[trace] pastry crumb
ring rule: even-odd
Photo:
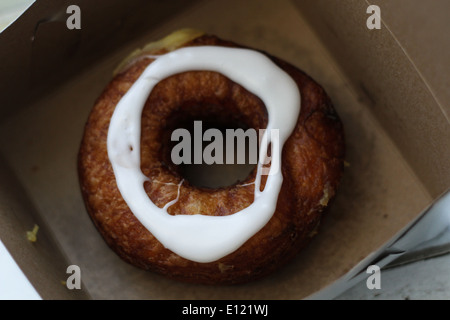
[[[327,206],[330,199],[329,188],[329,186],[328,183],[324,189],[322,198],[320,199],[319,204],[324,207],[326,207]]]
[[[319,232],[320,221],[308,235],[311,238],[315,237]]]
[[[224,273],[228,271],[233,269],[235,267],[232,265],[226,265],[222,263],[218,263],[218,267],[221,273]]]
[[[37,233],[39,229],[39,226],[35,224],[32,230],[33,231],[27,231],[26,235],[28,240],[33,243],[37,241]]]

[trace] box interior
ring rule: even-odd
[[[150,27],[136,29],[133,39],[120,42],[96,59],[86,57],[90,67],[81,69],[33,101],[29,101],[21,108],[6,111],[0,123],[0,152],[5,161],[2,170],[13,176],[20,188],[9,192],[19,193],[28,200],[29,206],[13,209],[21,212],[14,219],[3,213],[1,217],[15,225],[20,216],[36,216],[45,227],[42,232],[57,243],[58,248],[46,253],[43,264],[24,270],[31,280],[36,269],[48,275],[47,281],[32,281],[44,298],[141,299],[302,299],[331,283],[384,243],[423,210],[439,192],[443,192],[449,177],[438,177],[440,168],[428,178],[419,167],[423,165],[436,166],[448,159],[445,154],[432,154],[437,160],[415,160],[413,151],[425,147],[426,139],[420,139],[408,147],[403,147],[405,137],[416,137],[410,126],[404,125],[400,131],[393,130],[391,114],[380,113],[376,106],[398,99],[395,90],[382,91],[369,76],[362,86],[354,81],[365,74],[356,67],[350,68],[342,62],[343,58],[340,51],[331,49],[340,44],[350,45],[342,37],[338,45],[329,39],[323,28],[337,28],[332,23],[321,28],[320,17],[327,18],[333,11],[324,10],[324,1],[315,9],[310,1],[271,0],[267,1],[249,0],[245,2],[213,0],[197,2],[173,13]],[[179,283],[136,268],[124,262],[108,248],[86,213],[78,185],[76,158],[85,122],[94,102],[110,79],[114,69],[130,52],[173,31],[185,27],[196,28],[271,53],[292,63],[306,72],[325,88],[344,124],[346,136],[348,166],[336,198],[323,220],[319,233],[309,246],[293,261],[272,275],[259,281],[239,286],[214,287]],[[56,265],[65,272],[64,264],[76,264],[81,268],[83,285],[81,292],[67,290],[63,293],[49,290],[58,281],[48,261],[53,259],[60,261]],[[14,239],[32,225],[21,228],[7,227],[1,229],[0,239]],[[8,210],[10,202],[21,202],[10,197],[1,197],[1,208]],[[347,15],[352,6],[359,8],[355,1],[340,8]],[[33,245],[23,252],[42,256]],[[440,115],[432,113],[424,125],[423,131],[431,120]],[[396,107],[404,107],[400,104],[388,105],[394,114]],[[406,57],[399,55],[395,57],[401,65]],[[407,122],[411,113],[402,114],[402,119]],[[335,36],[346,32],[345,28],[335,32]],[[12,241],[4,241],[6,246],[12,247]],[[366,14],[364,9],[362,16],[364,27]]]

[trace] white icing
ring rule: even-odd
[[[281,170],[270,172],[264,190],[260,190],[262,163],[269,145],[279,143],[276,154],[272,154],[272,160],[281,163],[281,151],[285,141],[291,134],[296,124],[300,109],[300,94],[297,86],[291,77],[277,66],[266,56],[253,50],[208,46],[182,48],[159,57],[149,65],[117,105],[111,120],[107,141],[108,153],[120,192],[130,209],[137,218],[165,247],[184,258],[194,261],[204,263],[215,261],[235,251],[267,224],[274,213],[283,179]],[[149,180],[140,170],[140,146],[141,116],[144,105],[155,85],[163,79],[187,71],[214,71],[222,74],[245,88],[257,96],[264,102],[268,112],[268,126],[262,140],[259,163],[255,183],[255,196],[252,204],[239,212],[228,216],[186,215],[169,215],[166,209],[178,201],[182,181],[178,187],[178,197],[163,208],[159,208],[153,203],[144,190],[144,182]],[[279,141],[270,141],[270,129],[279,129]]]

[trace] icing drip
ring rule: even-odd
[[[281,149],[295,127],[300,110],[300,93],[296,84],[291,77],[277,66],[266,56],[253,50],[208,46],[182,48],[157,57],[155,61],[149,65],[117,105],[111,120],[107,141],[108,155],[112,165],[119,190],[130,209],[137,218],[165,247],[184,258],[194,261],[204,263],[215,261],[235,251],[262,228],[273,216],[283,179],[281,171],[277,164],[281,164]],[[268,125],[262,139],[257,175],[255,181],[255,193],[254,202],[246,208],[232,215],[219,217],[203,215],[169,215],[166,209],[178,201],[183,180],[178,186],[178,197],[163,208],[159,208],[153,203],[144,190],[144,182],[149,181],[140,170],[140,142],[141,116],[144,105],[155,85],[162,80],[173,75],[189,71],[214,71],[222,74],[259,97],[264,102],[268,112]],[[260,190],[261,177],[267,149],[270,144],[272,150],[272,164],[264,190]],[[273,139],[269,133],[271,129],[279,130],[278,139]]]

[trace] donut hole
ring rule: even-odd
[[[190,186],[209,191],[224,188],[232,189],[236,184],[249,184],[254,181],[258,160],[260,129],[266,128],[268,120],[267,110],[262,100],[238,84],[219,73],[207,71],[189,71],[172,76],[163,80],[155,86],[143,110],[142,117],[141,144],[141,170],[149,179],[168,183],[177,183],[184,179]],[[165,193],[154,186],[151,190],[156,194]],[[226,137],[229,131],[236,135],[233,139]]]
[[[202,112],[196,115],[192,113],[192,107],[188,113],[179,113],[170,120],[170,130],[165,142],[165,154],[166,162],[170,164],[171,168],[192,185],[199,188],[212,189],[226,188],[241,183],[251,182],[252,173],[256,171],[257,164],[259,159],[258,154],[259,150],[258,143],[259,135],[258,130],[251,128],[245,123],[223,113],[219,116],[215,114],[206,114]],[[198,109],[215,110],[217,106],[199,106]]]

